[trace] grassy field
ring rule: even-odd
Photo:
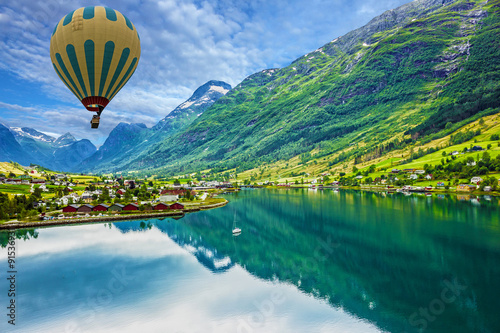
[[[22,169],[11,163],[7,162],[0,162],[0,173],[2,173],[6,175],[7,177],[11,172],[15,174],[16,174],[16,176],[24,174],[24,169]]]
[[[29,185],[14,185],[0,184],[0,192],[12,194],[22,194],[29,195],[30,193],[31,186]]]

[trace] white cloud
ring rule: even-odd
[[[36,110],[35,108],[31,107],[26,107],[13,104],[4,103],[0,101],[0,108],[3,108],[11,110],[18,111],[31,112]]]

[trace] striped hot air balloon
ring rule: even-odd
[[[118,11],[106,7],[96,6],[80,8],[69,13],[58,22],[52,34],[50,46],[50,54],[54,69],[64,83],[89,111],[97,112],[91,122],[92,128],[98,128],[100,113],[127,82],[135,71],[140,57],[140,40],[137,30],[130,20]]]

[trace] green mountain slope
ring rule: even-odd
[[[207,110],[185,130],[164,140],[141,153],[130,163],[116,167],[123,169],[154,169],[160,172],[180,172],[206,169],[223,170],[236,168],[240,171],[317,150],[317,157],[336,156],[335,163],[361,156],[377,145],[394,141],[430,140],[447,134],[481,115],[495,113],[500,105],[499,90],[500,33],[498,12],[500,1],[450,1],[418,0],[383,14],[362,27],[298,59],[286,68],[265,70],[250,76]],[[358,149],[345,149],[354,144],[358,144]]]

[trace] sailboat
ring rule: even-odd
[[[237,236],[241,234],[241,229],[237,227],[236,226],[236,212],[234,218],[234,219],[232,232],[233,236]]]

